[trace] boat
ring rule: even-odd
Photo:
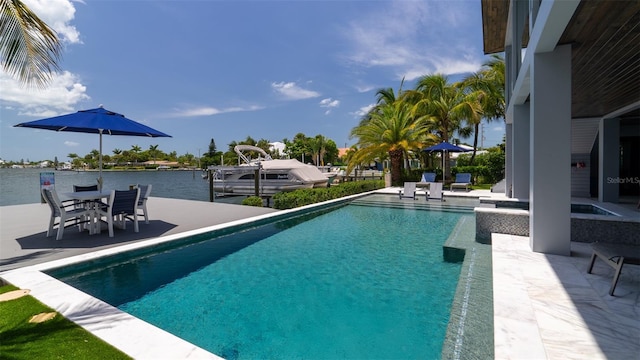
[[[261,148],[248,145],[238,145],[233,148],[243,163],[237,166],[211,166],[207,169],[212,172],[213,186],[214,192],[230,195],[249,195],[270,196],[278,192],[289,191],[305,188],[316,188],[327,187],[331,176],[322,172],[314,166],[303,163],[295,159],[274,159]],[[259,154],[255,160],[244,154],[247,152],[254,152]]]

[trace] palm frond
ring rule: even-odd
[[[58,62],[61,52],[61,44],[54,30],[53,30],[25,5],[19,0],[0,0],[0,52],[2,67],[9,74],[28,86],[34,85],[38,87],[44,87],[51,79],[52,73],[59,69]]]

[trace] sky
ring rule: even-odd
[[[113,149],[128,150],[135,145],[146,151],[152,144],[167,153],[202,155],[213,138],[218,150],[226,151],[230,142],[243,140],[248,136],[273,142],[293,138],[298,132],[310,137],[320,134],[334,141],[339,147],[352,146],[357,140],[350,137],[350,132],[375,102],[377,89],[392,87],[396,92],[405,78],[404,88],[413,88],[418,77],[439,73],[447,75],[452,82],[478,70],[488,58],[483,54],[480,0],[373,1],[353,0],[135,0],[131,1],[93,0],[23,0],[36,14],[57,32],[64,45],[60,68],[46,89],[26,88],[0,70],[0,160],[12,161],[68,160],[68,153],[84,155],[99,147],[98,135],[18,128],[15,124],[102,106],[172,136],[168,138],[109,136],[103,137],[103,154],[112,154]],[[504,135],[504,122],[500,120],[483,125],[483,146],[488,147],[500,143]],[[472,143],[472,138],[461,141]]]

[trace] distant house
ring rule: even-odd
[[[462,148],[466,150],[466,152],[462,153],[450,153],[450,159],[453,161],[457,160],[458,156],[462,154],[471,154],[473,150],[473,146],[471,146],[463,144],[459,144],[455,146],[457,146]],[[476,155],[488,153],[488,151],[484,150],[478,150],[477,152],[476,150]],[[455,166],[455,162],[454,165],[452,166]]]
[[[351,148],[346,147],[344,148],[338,148],[338,157],[342,157],[346,155],[347,153]]]
[[[151,160],[143,163],[145,165],[157,165],[158,170],[159,169],[165,169],[178,168],[180,167],[180,163],[163,160],[159,160],[155,161]]]
[[[278,157],[286,156],[287,155],[285,152],[286,144],[285,144],[281,142],[273,142],[269,143],[270,147],[269,146],[269,151],[274,152],[276,153]]]

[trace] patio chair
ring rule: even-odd
[[[422,175],[420,182],[421,183],[431,183],[435,182],[436,177],[436,173],[430,172],[424,172]]]
[[[465,188],[466,191],[468,191],[471,184],[471,174],[469,173],[457,173],[454,182],[450,185],[450,189],[452,192],[454,188]]]
[[[112,189],[108,204],[102,204],[97,211],[100,218],[105,215],[109,231],[109,237],[114,237],[114,232],[113,227],[115,221],[122,229],[126,229],[126,219],[134,222],[134,232],[139,232],[137,208],[140,193],[140,189],[134,188],[135,189],[120,191]]]
[[[429,190],[426,194],[426,200],[433,199],[444,201],[442,190],[443,184],[441,183],[435,182],[431,182],[429,185]]]
[[[614,296],[615,289],[624,264],[627,263],[639,265],[640,263],[640,246],[636,245],[615,244],[609,243],[602,243],[596,242],[591,244],[593,251],[590,264],[587,273],[592,273],[593,268],[595,261],[598,257],[608,265],[615,269],[613,280],[609,292],[609,296]]]
[[[98,191],[98,185],[90,185],[86,186],[82,185],[73,185],[74,192],[91,191]]]
[[[73,200],[61,202],[55,190],[42,189],[42,195],[51,210],[51,215],[46,237],[52,236],[54,228],[57,225],[58,226],[56,240],[60,240],[62,239],[65,227],[74,226],[78,225],[79,231],[82,230],[81,224],[88,222],[91,217],[91,212],[89,209],[82,207],[77,207]],[[74,222],[71,224],[65,224],[70,221]],[[56,218],[59,218],[59,222],[56,223]]]
[[[404,184],[404,188],[403,190],[399,190],[399,197],[400,199],[407,198],[413,198],[415,201],[416,195],[416,182],[405,182]]]
[[[424,172],[420,180],[416,185],[419,187],[428,187],[430,183],[431,183],[435,182],[436,174],[431,172]]]
[[[73,185],[73,191],[76,192],[94,191],[98,191],[98,185]],[[88,207],[86,206],[88,202],[89,201],[86,201],[74,200],[77,207],[81,206]]]
[[[152,188],[152,184],[146,185],[142,185],[138,184],[136,187],[140,189],[140,194],[137,206],[138,206],[138,210],[141,210],[141,215],[143,215],[145,219],[145,224],[149,223],[148,217],[148,213],[146,203]]]

